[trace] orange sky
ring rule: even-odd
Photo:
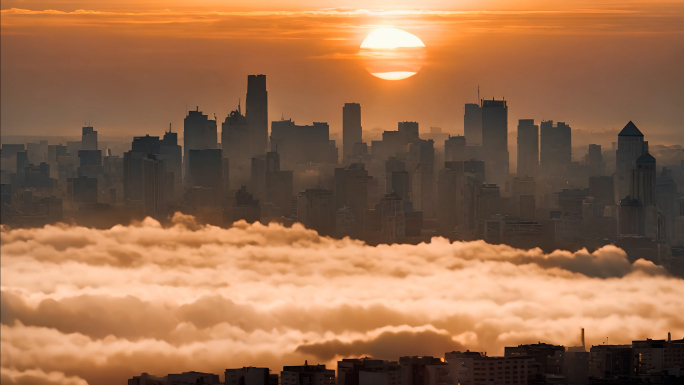
[[[264,73],[268,78],[270,120],[291,117],[300,124],[327,120],[333,132],[340,130],[343,103],[355,101],[362,104],[364,130],[395,129],[397,120],[417,120],[423,130],[440,125],[446,132],[461,133],[463,103],[475,101],[479,84],[482,97],[505,97],[509,102],[509,131],[514,131],[519,118],[562,120],[585,133],[583,140],[591,141],[591,133],[616,130],[632,119],[653,142],[684,143],[684,70],[684,5],[675,1],[633,2],[450,1],[392,2],[330,1],[270,1],[244,2],[208,0],[198,2],[126,1],[15,1],[2,2],[1,45],[1,134],[77,135],[82,124],[89,121],[104,135],[161,134],[170,122],[180,131],[186,107],[199,109],[222,120],[245,94],[247,74]],[[428,62],[416,76],[395,83],[370,76],[356,54],[365,35],[379,25],[391,25],[411,32],[426,42]]]

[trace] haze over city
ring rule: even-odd
[[[684,76],[684,4],[678,1],[356,1],[134,1],[6,0],[0,6],[0,207],[0,383],[16,385],[191,385],[341,385],[678,384],[684,382]]]

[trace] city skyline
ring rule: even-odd
[[[3,385],[667,385],[684,382],[684,73],[684,3],[679,1],[603,0],[597,1],[485,0],[477,2],[437,0],[307,0],[239,2],[235,0],[3,0],[0,12],[0,380]]]
[[[389,129],[395,121],[419,121],[424,125],[442,127],[445,132],[462,133],[462,105],[477,100],[478,84],[484,99],[505,97],[516,102],[511,107],[511,121],[526,118],[568,120],[585,135],[619,132],[625,116],[651,128],[654,142],[680,142],[682,74],[676,69],[681,53],[682,6],[673,2],[651,4],[605,2],[588,9],[572,4],[536,7],[534,3],[491,1],[482,13],[467,8],[403,9],[388,6],[388,12],[347,9],[306,9],[303,2],[291,4],[288,12],[236,9],[229,5],[206,2],[191,10],[182,2],[172,3],[169,11],[158,11],[156,4],[130,6],[128,14],[109,3],[100,3],[101,12],[73,12],[78,9],[99,11],[95,3],[6,3],[4,10],[2,59],[3,92],[2,117],[3,135],[40,133],[43,126],[56,133],[66,134],[69,127],[87,121],[118,137],[151,127],[181,126],[181,112],[198,105],[208,114],[226,115],[244,95],[244,76],[249,73],[268,73],[271,86],[269,115],[289,117],[296,121],[328,121],[332,132],[341,132],[342,122],[336,106],[353,100],[364,105],[366,131]],[[380,25],[393,25],[414,33],[426,42],[428,60],[417,75],[404,81],[390,82],[371,77],[356,54],[365,34]],[[275,21],[283,29],[277,40],[269,40],[268,20]],[[92,24],[98,19],[114,28],[103,29]],[[192,65],[184,57],[201,58],[202,65]],[[270,54],[279,57],[279,66],[273,66]],[[29,55],[18,54],[27,47]],[[501,37],[492,43],[490,35]],[[607,145],[601,137],[593,140]]]

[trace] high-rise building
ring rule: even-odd
[[[171,201],[182,199],[182,158],[183,154],[182,147],[178,143],[177,132],[172,132],[170,130],[164,134],[163,138],[160,142],[158,159],[164,161],[166,172],[172,174],[172,179],[173,191],[167,191],[166,200]]]
[[[190,149],[189,154],[188,168],[189,170],[189,186],[195,188],[201,188],[207,190],[205,195],[210,200],[202,202],[202,206],[220,206],[223,201],[223,172],[222,151],[219,149]]]
[[[144,214],[155,218],[159,218],[165,214],[165,206],[167,202],[168,185],[166,169],[164,160],[157,159],[155,155],[150,154],[148,157],[142,159],[142,189]]]
[[[616,160],[615,187],[616,203],[630,194],[630,183],[631,173],[635,165],[638,158],[648,151],[648,142],[644,140],[644,136],[632,121],[629,121],[625,127],[621,131],[618,135],[618,145],[616,153]]]
[[[482,110],[482,141],[487,171],[488,182],[497,183],[503,185],[509,173],[508,131],[507,120],[507,105],[505,100],[493,100],[482,100],[481,108]]]
[[[251,141],[249,125],[246,117],[242,115],[240,105],[237,110],[231,111],[222,124],[221,141],[222,154],[224,158],[229,159],[229,168],[224,171],[229,171],[234,183],[240,185],[248,183],[250,179],[251,161],[253,156],[251,152]]]
[[[412,143],[419,140],[419,126],[418,122],[408,121],[404,121],[402,122],[398,122],[398,130],[399,134],[405,143]]]
[[[331,147],[329,137],[329,125],[324,122],[315,122],[311,125],[300,126],[295,124],[291,119],[286,120],[272,121],[271,138],[271,150],[279,153],[285,168],[293,168],[296,164],[315,163],[337,163],[337,157]]]
[[[297,200],[298,206],[297,215],[298,213],[298,221],[310,229],[316,230],[320,235],[329,236],[333,236],[335,232],[336,215],[335,200],[333,191],[322,189],[309,189],[300,192]]]
[[[347,161],[348,158],[354,156],[354,147],[356,143],[362,143],[361,110],[360,103],[345,103],[343,110],[343,163]]]
[[[326,369],[326,365],[308,365],[306,362],[305,365],[299,366],[284,366],[281,372],[281,385],[297,385],[304,384],[327,385],[335,385],[335,371],[332,369]]]
[[[443,153],[445,154],[444,159],[445,162],[458,161],[464,161],[467,159],[466,146],[467,140],[465,136],[450,136],[444,143],[445,148]]]
[[[215,120],[210,120],[207,115],[202,114],[198,108],[194,111],[189,111],[184,120],[184,146],[185,178],[186,183],[190,183],[189,166],[189,162],[190,150],[196,150],[217,149],[217,125]]]
[[[541,173],[548,176],[555,176],[564,175],[567,171],[567,169],[571,162],[571,128],[563,122],[558,122],[555,126],[550,119],[549,121],[542,121],[540,127],[540,163]]]
[[[518,126],[518,136],[517,140],[518,148],[518,156],[517,173],[518,177],[536,177],[539,163],[539,129],[538,125],[535,125],[533,119],[520,119]]]
[[[335,205],[336,209],[340,209],[344,207],[349,207],[355,224],[355,231],[360,234],[364,229],[365,214],[368,204],[368,185],[369,175],[363,163],[355,163],[346,167],[335,169]]]
[[[97,132],[90,126],[82,128],[82,141],[81,150],[98,150],[98,145]]]
[[[249,124],[251,143],[250,151],[252,157],[261,154],[267,151],[268,139],[268,101],[266,87],[266,75],[248,75],[248,86],[246,102],[246,117]]]
[[[478,146],[482,145],[482,110],[479,104],[473,103],[465,103],[464,124],[464,134],[468,146]]]

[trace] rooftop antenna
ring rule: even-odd
[[[172,127],[171,129],[172,124],[170,122],[169,124],[169,133],[173,132],[172,131]]]
[[[241,100],[239,97],[238,106],[238,112],[241,116]]]
[[[284,121],[284,114],[285,113],[281,112],[281,121]]]
[[[479,83],[477,88],[478,90],[478,102],[480,99],[480,90]]]
[[[581,330],[581,339],[583,350],[584,351],[586,351],[585,342],[585,330],[583,327]]]

